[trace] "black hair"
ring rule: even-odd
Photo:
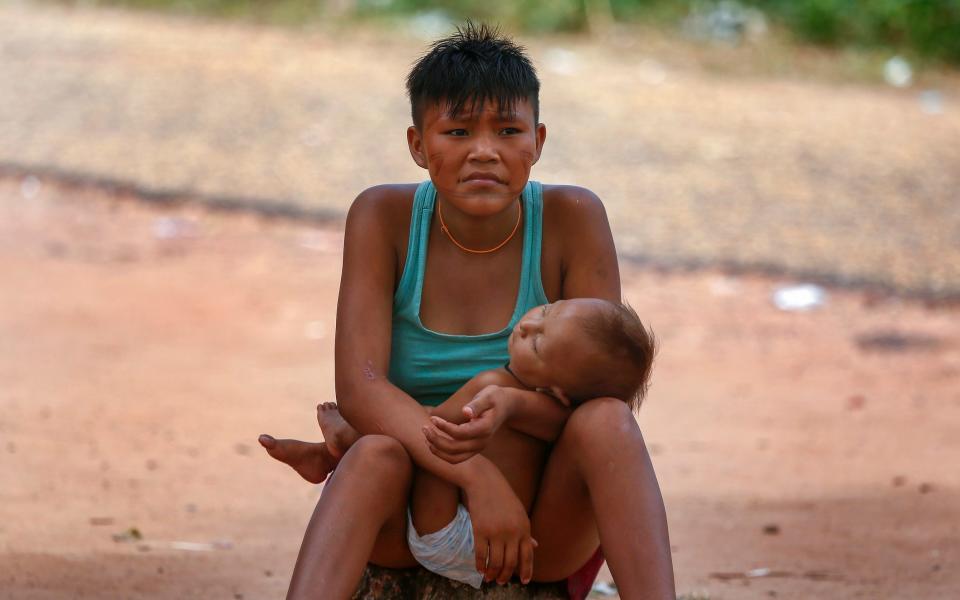
[[[539,123],[539,95],[540,83],[533,65],[522,47],[500,33],[499,28],[468,21],[449,36],[433,43],[427,53],[415,63],[406,80],[407,93],[410,99],[413,124],[421,129],[424,106],[430,103],[445,103],[452,114],[459,114],[464,110],[472,112],[487,102],[496,102],[499,112],[512,112],[517,101],[528,100],[533,108],[535,122]]]

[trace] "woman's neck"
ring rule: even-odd
[[[435,210],[436,227],[456,245],[463,250],[481,253],[504,246],[520,233],[523,218],[522,201],[519,197],[497,213],[489,215],[472,215],[457,208],[454,203],[443,199],[438,195]]]

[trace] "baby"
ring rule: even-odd
[[[583,401],[601,397],[614,397],[637,409],[647,387],[655,351],[655,340],[630,307],[598,299],[583,298],[560,301],[532,309],[522,317],[508,338],[509,360],[503,367],[478,374],[441,405],[429,410],[432,425],[423,428],[432,452],[451,462],[461,462],[480,452],[496,452],[499,445],[508,447],[508,452],[524,451],[520,438],[552,442],[560,434],[569,412]],[[484,578],[476,559],[470,514],[461,502],[461,491],[454,485],[421,469],[415,477],[408,514],[408,543],[412,554],[424,567],[436,573],[479,588]],[[322,470],[333,465],[360,435],[340,416],[334,403],[318,406],[318,419],[327,444],[315,447],[318,452],[329,452],[329,456],[287,462],[310,481],[321,479],[321,473],[307,473],[310,468]],[[513,480],[510,484],[529,510],[536,482]],[[274,440],[260,440],[269,451]]]

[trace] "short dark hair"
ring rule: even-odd
[[[407,91],[411,104],[411,113],[414,125],[421,129],[424,106],[430,103],[448,103],[451,114],[458,114],[464,110],[472,112],[487,102],[495,102],[500,112],[511,112],[517,101],[528,100],[533,108],[535,123],[539,122],[539,95],[540,83],[533,65],[522,47],[500,33],[499,28],[467,21],[451,35],[433,43],[427,53],[415,63],[406,80]]]
[[[602,397],[613,397],[624,401],[636,412],[647,393],[653,363],[658,347],[656,339],[652,331],[643,324],[634,309],[625,303],[606,302],[605,310],[595,311],[581,319],[584,330],[595,345],[596,352],[578,373],[578,382],[572,389],[564,391],[574,405],[593,398]]]

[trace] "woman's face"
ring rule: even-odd
[[[508,341],[508,350],[510,357],[510,369],[523,385],[547,391],[564,403],[569,404],[563,391],[583,367],[583,358],[595,350],[595,344],[584,331],[582,319],[593,311],[604,309],[601,301],[593,299],[570,299],[533,308],[524,315],[515,327]]]
[[[424,110],[421,131],[414,127],[408,128],[408,142],[412,156],[419,165],[427,169],[440,197],[452,204],[453,208],[473,217],[484,217],[499,213],[508,208],[521,193],[528,180],[531,169],[539,158],[546,134],[545,126],[534,122],[533,110],[528,100],[517,101],[511,113],[499,113],[496,103],[488,102],[471,113],[451,115],[444,105],[428,105]]]

